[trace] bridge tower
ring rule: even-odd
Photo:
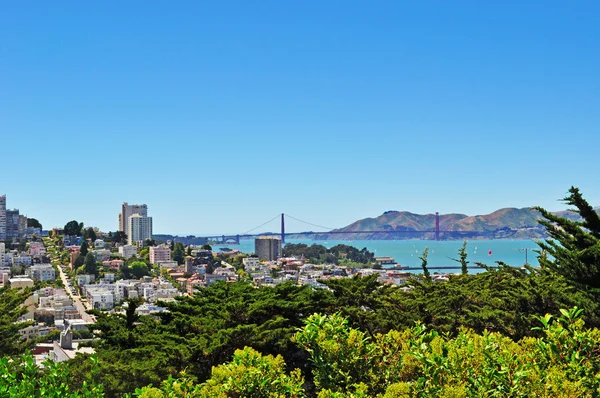
[[[439,212],[436,212],[435,217],[435,239],[436,241],[439,240]]]
[[[285,226],[284,217],[284,213],[282,213],[281,216],[281,241],[282,245],[285,244]]]

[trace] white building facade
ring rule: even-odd
[[[128,218],[128,229],[127,236],[129,245],[136,244],[139,242],[143,242],[147,240],[152,238],[152,217],[143,216],[139,214],[134,214]]]

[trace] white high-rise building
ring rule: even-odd
[[[127,223],[128,227],[127,236],[129,245],[135,244],[140,241],[143,242],[147,240],[152,238],[152,217],[149,217],[138,214],[133,214],[128,218]]]
[[[7,225],[6,204],[6,195],[2,195],[1,197],[0,195],[0,240],[5,241],[7,238]]]
[[[147,217],[148,213],[147,212],[147,204],[137,205],[129,205],[126,201],[122,205],[122,210],[119,216],[119,231],[123,232],[128,234],[129,228],[128,222],[130,217],[135,214],[138,214],[142,216]]]

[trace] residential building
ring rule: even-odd
[[[32,256],[36,256],[45,255],[47,251],[43,243],[39,242],[31,242],[31,243],[28,250],[30,255]]]
[[[5,255],[5,243],[1,242],[3,243],[0,243],[0,268],[4,267],[6,266]]]
[[[171,251],[168,245],[160,245],[156,246],[150,247],[149,254],[149,259],[151,264],[158,264],[171,262]]]
[[[5,241],[7,238],[7,224],[6,203],[6,195],[2,195],[1,197],[0,195],[0,241]]]
[[[128,229],[127,236],[129,245],[136,243],[145,241],[152,238],[152,217],[143,216],[137,213],[130,216],[127,222]]]
[[[76,276],[76,279],[77,285],[82,286],[90,284],[95,281],[95,275],[91,274],[81,274]]]
[[[19,209],[15,209],[11,210],[5,210],[6,218],[6,236],[8,239],[20,236],[19,231]]]
[[[137,247],[132,245],[123,245],[125,246],[120,246],[118,249],[119,253],[123,258],[128,259],[137,255]]]
[[[259,264],[259,258],[257,257],[245,257],[247,258],[243,258],[242,260],[244,267],[245,270],[255,269]]]
[[[106,290],[96,290],[88,293],[88,299],[93,308],[99,310],[109,310],[114,308],[114,295],[112,291]]]
[[[103,266],[109,267],[110,269],[117,270],[121,268],[123,266],[124,262],[123,260],[118,259],[115,259],[111,260],[103,261]]]
[[[129,235],[129,217],[135,214],[138,214],[145,217],[147,216],[147,204],[139,205],[129,205],[126,201],[122,205],[122,209],[119,215],[119,231],[124,232]]]
[[[255,253],[259,259],[263,259],[267,261],[274,261],[281,257],[282,251],[282,243],[280,237],[260,237],[255,240]]]
[[[101,249],[97,250],[93,250],[92,253],[95,259],[100,262],[106,261],[110,260],[111,253],[110,250],[104,249]]]
[[[28,218],[26,216],[20,215],[19,214],[19,218],[18,225],[19,223],[18,229],[19,235],[23,235],[27,233],[27,222]]]
[[[33,280],[38,281],[44,281],[55,280],[55,270],[51,264],[39,264],[31,267],[27,269],[27,273]]]

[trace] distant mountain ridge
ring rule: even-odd
[[[541,218],[540,213],[529,208],[503,208],[486,215],[469,216],[464,214],[440,214],[439,218],[440,226],[440,239],[448,240],[459,239],[531,239],[547,237],[544,227],[539,224],[537,220]],[[316,239],[354,239],[361,240],[388,239],[392,240],[417,239],[435,239],[435,214],[429,214],[422,215],[404,211],[387,211],[377,217],[358,220],[345,227],[331,231],[334,232],[346,232],[342,234],[324,233],[315,234]],[[572,220],[579,220],[579,214],[567,210],[553,213]],[[600,213],[600,206],[594,209]],[[370,231],[384,231],[382,232],[368,232]]]

